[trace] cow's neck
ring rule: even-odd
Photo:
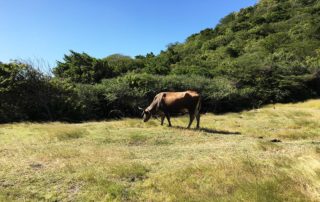
[[[149,107],[147,109],[151,114],[155,114],[158,110],[157,108],[157,104],[155,103],[151,103]]]

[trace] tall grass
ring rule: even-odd
[[[161,126],[157,119],[144,124],[140,119],[126,119],[118,121],[98,122],[91,122],[79,124],[53,123],[40,124],[32,123],[4,124],[0,126],[0,201],[320,201],[320,139],[318,123],[320,112],[317,107],[319,102],[314,100],[304,103],[278,105],[250,111],[220,115],[206,114],[201,117],[202,130],[185,130],[188,121],[188,117],[172,118],[173,127]],[[276,138],[281,142],[270,142]]]

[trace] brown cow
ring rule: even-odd
[[[179,113],[189,111],[190,120],[188,126],[189,129],[195,117],[197,121],[197,128],[199,128],[200,120],[200,113],[201,101],[200,96],[197,92],[193,91],[186,91],[184,92],[162,92],[156,95],[154,99],[150,105],[143,111],[143,118],[144,122],[148,121],[152,115],[161,114],[161,125],[163,125],[164,119],[166,117],[170,126],[172,126],[170,120],[170,114]]]

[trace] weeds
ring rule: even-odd
[[[61,141],[69,140],[73,139],[77,139],[82,137],[88,133],[85,130],[81,129],[74,129],[72,130],[66,131],[59,133],[56,134],[56,138]]]
[[[133,164],[126,165],[128,164],[118,165],[112,168],[112,173],[117,176],[123,179],[125,179],[131,182],[133,182],[137,180],[141,180],[145,179],[147,174],[149,171],[150,170],[141,164],[135,163],[133,163]]]

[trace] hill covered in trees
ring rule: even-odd
[[[261,0],[257,5],[243,9],[225,16],[215,28],[208,28],[190,36],[182,43],[169,44],[167,48],[157,55],[151,53],[133,58],[127,56],[116,54],[103,58],[95,58],[85,53],[79,53],[72,51],[63,58],[53,70],[54,76],[50,77],[36,70],[33,66],[19,63],[1,64],[0,69],[1,84],[0,121],[33,120],[79,120],[96,119],[119,116],[138,116],[137,106],[146,106],[156,93],[160,91],[182,90],[191,89],[201,92],[203,99],[203,111],[222,112],[242,110],[248,108],[256,108],[263,104],[274,102],[292,102],[318,96],[320,91],[320,0]]]

